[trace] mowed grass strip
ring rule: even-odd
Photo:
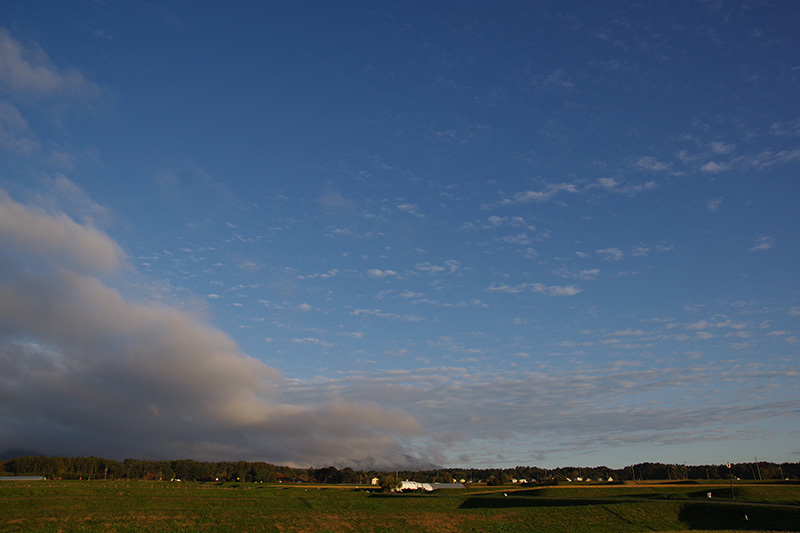
[[[464,531],[510,532],[519,531],[678,531],[692,529],[732,529],[800,531],[800,506],[750,507],[740,502],[704,501],[696,487],[604,487],[556,487],[516,490],[512,487],[500,488],[499,492],[443,491],[433,494],[383,495],[334,486],[306,487],[299,485],[211,484],[131,481],[41,481],[37,482],[0,482],[0,531],[415,531],[445,532]],[[797,502],[799,487],[758,487],[748,498],[762,497],[764,501]]]
[[[727,485],[713,484],[708,485],[698,484],[677,485],[666,484],[630,485],[597,485],[593,486],[567,485],[515,490],[513,494],[545,498],[637,498],[689,500],[708,499],[708,493],[712,493],[712,500],[732,500],[731,488]],[[736,501],[800,505],[800,484],[736,484],[733,488]]]

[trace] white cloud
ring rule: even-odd
[[[512,294],[518,294],[524,292],[541,293],[553,296],[572,296],[579,293],[583,290],[573,285],[561,286],[550,286],[539,283],[523,283],[518,285],[500,284],[496,284],[489,287],[486,290],[494,292],[504,292]]]
[[[604,177],[582,186],[572,183],[563,183],[547,184],[540,190],[532,190],[516,193],[499,201],[494,205],[515,205],[536,202],[544,202],[553,200],[563,193],[582,194],[599,189],[607,193],[625,194],[630,196],[653,190],[659,187],[658,181],[653,180],[642,182],[624,182],[608,177]],[[662,166],[666,164],[645,158],[641,158],[639,168],[658,171],[665,170]],[[490,227],[497,227],[506,220],[504,218],[494,216],[489,218]],[[520,221],[521,217],[512,218],[519,225],[524,219]],[[524,224],[529,230],[534,231],[535,226]],[[490,204],[484,204],[484,209],[490,208]]]
[[[770,128],[770,134],[776,136],[782,137],[783,136],[791,136],[800,135],[800,118],[796,118],[788,123],[780,121],[773,123]]]
[[[367,271],[367,276],[374,278],[384,278],[388,277],[397,276],[397,272],[392,270],[371,269]]]
[[[693,330],[707,329],[713,325],[706,320],[702,320],[697,322],[689,324],[686,325],[686,329]]]
[[[521,233],[514,235],[507,235],[502,237],[501,240],[506,243],[511,244],[526,245],[530,243],[530,239],[526,233]]]
[[[710,161],[701,166],[700,170],[704,172],[711,173],[717,173],[725,171],[730,167],[725,163],[721,163],[713,161]]]
[[[774,247],[775,240],[774,236],[762,236],[757,239],[755,244],[747,251],[751,252],[762,251],[768,250]]]
[[[667,163],[660,161],[653,157],[649,156],[644,156],[639,159],[634,165],[638,168],[644,170],[659,172],[668,170],[672,167]]]
[[[563,88],[566,89],[574,89],[575,85],[567,76],[566,71],[562,68],[558,68],[549,74],[545,80],[545,84],[550,86]]]
[[[303,275],[297,275],[297,279],[314,279],[318,278],[321,279],[325,279],[333,277],[341,273],[342,272],[335,268],[323,273],[315,273]]]
[[[328,342],[322,340],[318,338],[310,337],[304,337],[302,338],[292,338],[291,341],[292,343],[301,344],[311,344],[318,345],[326,347],[330,347],[335,346]]]
[[[250,259],[244,259],[239,262],[239,268],[246,271],[254,272],[259,270],[260,266],[254,261]]]
[[[409,291],[405,291],[397,296],[401,297],[399,298],[407,299],[420,298],[425,297],[425,294],[419,292]]]
[[[621,249],[612,247],[613,248],[600,249],[595,252],[604,259],[609,260],[618,261],[623,259],[625,254]]]
[[[350,314],[354,316],[360,316],[364,315],[369,316],[375,316],[385,319],[412,322],[417,322],[425,320],[420,316],[412,314],[399,314],[388,312],[384,312],[378,309],[369,309],[359,308],[351,311]]]
[[[619,185],[617,181],[612,178],[600,178],[596,181],[598,185],[606,189],[613,189]]]
[[[596,278],[601,273],[600,269],[591,269],[571,270],[567,268],[562,268],[554,271],[554,274],[566,279],[572,279],[591,280]]]
[[[75,218],[86,225],[90,226],[101,227],[109,225],[112,221],[113,217],[110,211],[105,207],[91,200],[82,188],[69,179],[64,174],[58,173],[51,178],[43,177],[43,182],[49,190],[38,193],[35,197],[36,203],[52,212],[62,211],[66,213],[72,213]]]
[[[573,285],[563,286],[545,286],[541,285],[543,286],[534,287],[534,292],[545,292],[545,293],[557,296],[571,296],[580,293],[582,289]]]
[[[42,259],[54,258],[72,268],[91,272],[110,273],[121,267],[124,262],[124,254],[121,248],[105,234],[92,226],[81,225],[62,213],[49,213],[37,206],[25,206],[16,202],[9,197],[6,192],[0,189],[0,246],[7,253],[16,252]]]
[[[646,332],[640,329],[632,330],[634,329],[628,329],[624,330],[619,330],[612,333],[611,335],[618,336],[636,336],[638,337],[646,335]]]
[[[720,196],[709,200],[707,203],[707,207],[710,211],[714,212],[718,211],[724,200],[724,198]]]
[[[664,253],[674,251],[676,246],[673,244],[658,244],[654,245],[648,244],[642,244],[636,246],[632,248],[630,254],[637,257],[643,257],[649,255],[652,251]]]
[[[776,152],[769,150],[762,151],[754,159],[753,164],[760,168],[765,169],[775,165],[788,163],[800,159],[800,149],[795,149],[793,150],[784,150]]]
[[[446,260],[443,265],[435,265],[429,262],[418,263],[415,267],[418,270],[432,274],[441,272],[454,273],[462,269],[461,264],[455,260]]]
[[[419,213],[417,204],[403,203],[397,205],[397,208],[407,213],[411,214],[420,218],[424,218],[425,215]]]
[[[28,123],[15,106],[8,102],[0,101],[0,149],[17,156],[28,157],[38,150],[40,146],[33,133],[29,128]]]
[[[101,91],[97,85],[89,81],[78,71],[74,69],[61,70],[53,64],[43,50],[36,45],[24,46],[14,39],[7,30],[0,28],[0,84],[12,93],[19,95],[36,95],[46,97],[58,95],[65,95],[73,97],[93,97],[99,95]]]
[[[611,178],[601,178],[586,186],[586,190],[599,188],[606,192],[611,193],[623,194],[632,196],[640,193],[658,188],[658,183],[653,180],[641,183],[622,182]]]
[[[735,149],[735,145],[731,144],[727,144],[723,142],[719,141],[715,141],[710,144],[711,151],[716,154],[726,154],[730,153]]]
[[[530,231],[535,231],[536,227],[525,220],[525,218],[520,216],[516,216],[511,218],[511,225],[515,227],[524,227]]]
[[[533,202],[542,202],[550,200],[561,193],[578,193],[579,189],[576,185],[569,183],[559,183],[546,185],[544,189],[539,191],[530,190],[514,194],[511,198],[502,199],[499,203],[502,205],[523,204]]]
[[[317,200],[324,210],[330,213],[347,214],[354,214],[356,211],[356,205],[355,201],[345,198],[341,193],[332,190],[328,190]]]

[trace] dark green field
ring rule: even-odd
[[[568,531],[800,531],[800,485],[737,485],[735,502],[727,485],[708,486],[696,484],[676,485],[557,486],[519,490],[513,486],[444,491],[433,494],[382,494],[338,486],[178,483],[135,481],[0,481],[0,531],[379,531],[447,532],[452,531],[512,532],[517,531],[557,532]]]

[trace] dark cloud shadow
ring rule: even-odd
[[[781,506],[757,504],[705,503],[687,503],[682,508],[679,515],[679,519],[688,525],[690,529],[710,530],[785,531],[800,531],[800,507]]]

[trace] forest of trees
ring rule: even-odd
[[[700,465],[643,463],[616,469],[604,467],[564,467],[552,469],[524,466],[501,469],[464,469],[452,468],[423,471],[399,471],[395,472],[357,471],[350,468],[338,469],[332,466],[324,468],[293,468],[261,462],[206,462],[187,459],[158,461],[134,459],[120,461],[93,457],[54,457],[26,455],[0,462],[0,476],[34,475],[55,479],[120,479],[246,482],[281,482],[369,484],[373,476],[383,480],[387,478],[413,479],[419,482],[449,482],[463,480],[497,485],[523,480],[527,482],[544,483],[572,480],[606,480],[610,478],[616,481],[637,480],[697,480],[734,478],[756,480],[788,480],[796,481],[800,479],[800,463],[782,463],[760,462],[732,464],[730,469],[725,465]]]

